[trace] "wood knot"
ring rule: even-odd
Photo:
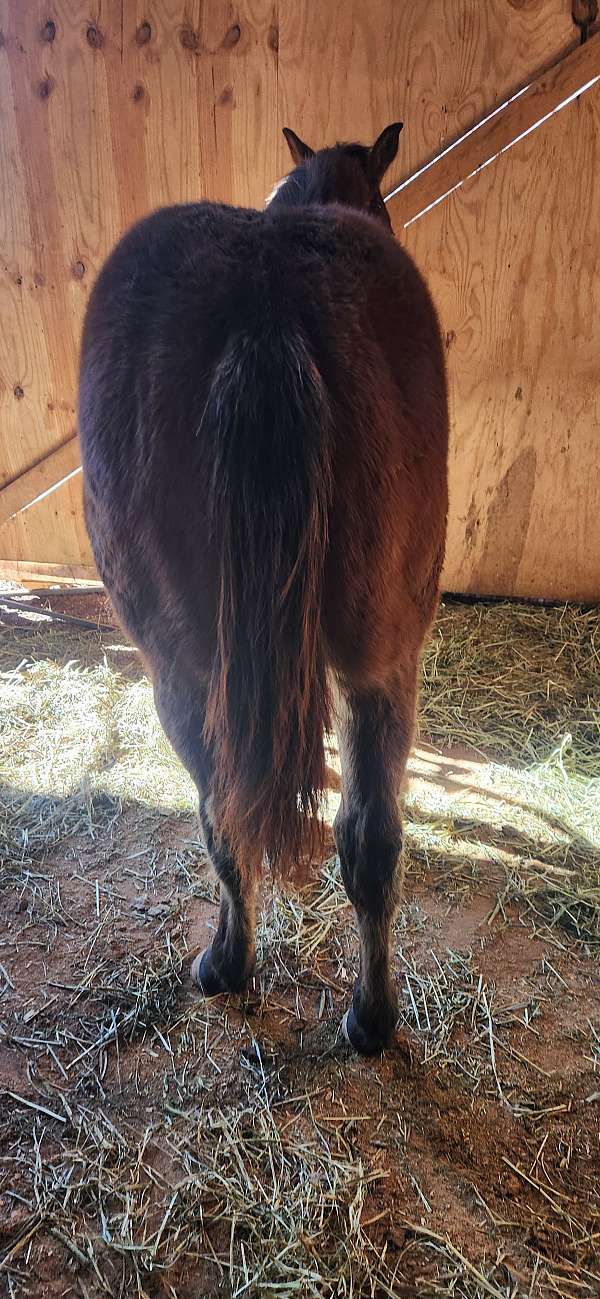
[[[132,99],[135,103],[139,102],[144,98],[145,92],[144,86],[140,83],[136,83],[136,84],[133,88],[132,95]]]
[[[241,29],[239,24],[233,24],[228,30],[225,35],[222,42],[223,48],[232,48],[238,43],[241,37]]]
[[[228,84],[222,91],[218,99],[218,104],[221,106],[225,106],[228,104],[233,103],[233,87]]]
[[[201,43],[199,33],[189,26],[184,26],[180,32],[180,43],[183,48],[195,53],[199,51]]]
[[[46,77],[39,83],[38,90],[39,97],[43,100],[48,99],[54,88],[54,83],[51,77]]]
[[[135,36],[136,44],[141,47],[150,41],[152,33],[151,25],[148,21],[144,21],[137,28]]]
[[[82,279],[85,273],[85,265],[82,260],[78,260],[73,263],[72,269],[72,273],[74,278],[80,280]]]
[[[56,34],[56,24],[52,19],[48,19],[45,24],[42,25],[40,32],[41,41],[48,43],[52,43],[54,41]]]
[[[24,390],[20,384],[16,384],[13,389],[13,392],[15,399],[20,400],[24,398]]]
[[[278,53],[279,47],[279,28],[276,24],[272,24],[269,30],[267,41],[269,47],[274,53]]]
[[[90,46],[95,49],[101,49],[104,43],[104,37],[103,35],[96,25],[92,24],[87,28],[86,34],[86,38]]]

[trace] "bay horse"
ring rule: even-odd
[[[397,152],[401,122],[385,128],[371,148],[351,143],[314,152],[291,130],[284,131],[295,166],[261,212],[206,202],[167,207],[145,218],[126,233],[101,270],[87,309],[81,351],[79,414],[86,520],[99,573],[126,634],[136,643],[151,678],[160,723],[198,788],[201,825],[220,886],[220,912],[214,942],[192,965],[192,976],[206,995],[243,991],[255,967],[254,926],[259,868],[265,856],[282,879],[290,875],[301,853],[307,816],[316,825],[325,783],[324,734],[331,729],[334,704],[342,767],[342,794],[334,829],[344,885],[357,914],[361,965],[343,1030],[358,1052],[379,1052],[393,1039],[399,1006],[390,961],[392,925],[398,902],[402,831],[398,797],[412,737],[420,651],[436,609],[446,533],[448,412],[444,359],[437,316],[423,278],[393,235],[381,191],[382,178]]]

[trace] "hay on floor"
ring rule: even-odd
[[[64,1294],[188,1297],[193,1277],[210,1276],[214,1295],[327,1296],[557,1296],[585,1299],[599,1293],[600,1198],[596,1178],[569,1183],[570,1154],[551,1127],[570,1102],[552,1091],[554,1075],[535,1054],[540,988],[516,1003],[480,973],[475,955],[434,939],[425,955],[407,941],[424,926],[411,895],[420,881],[451,902],[491,879],[490,926],[515,913],[526,937],[546,942],[542,977],[560,991],[560,959],[595,961],[600,953],[600,611],[446,601],[441,610],[424,659],[418,736],[406,802],[407,899],[395,932],[402,1028],[415,1054],[408,1080],[433,1078],[436,1113],[444,1094],[458,1115],[507,1116],[515,1144],[501,1150],[495,1181],[513,1187],[503,1215],[486,1187],[463,1190],[481,1232],[466,1244],[430,1197],[407,1117],[389,1106],[397,1066],[350,1062],[328,1021],[350,986],[356,953],[352,919],[333,857],[300,895],[267,890],[257,932],[262,973],[244,1007],[185,998],[186,906],[215,896],[195,830],[195,791],[160,729],[137,655],[116,633],[94,634],[66,627],[5,628],[0,639],[0,881],[19,921],[13,968],[0,950],[0,1046],[28,1062],[21,1082],[5,1086],[0,1192],[9,1224],[0,1239],[0,1258],[12,1299],[33,1293],[27,1271],[37,1245],[50,1240],[65,1260]],[[48,961],[60,933],[80,922],[83,959],[73,975],[12,1009],[20,951]],[[600,1034],[589,1015],[576,1030],[576,1048],[590,1075],[579,1113],[590,1113],[600,1097]],[[59,863],[67,862],[93,917],[90,934],[61,896]],[[298,1046],[290,1055],[260,1028],[269,1006]],[[317,1046],[302,1054],[309,998],[317,997]],[[398,1166],[407,1190],[391,1217],[385,1189]],[[131,947],[114,956],[108,942],[121,923],[130,926]],[[554,1142],[557,1164],[543,1163]],[[447,1194],[458,1195],[458,1172]]]

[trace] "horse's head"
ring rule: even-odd
[[[295,170],[279,184],[269,202],[276,206],[338,203],[367,212],[391,226],[380,188],[384,174],[396,156],[402,123],[396,122],[385,128],[371,148],[357,144],[341,144],[315,152],[287,127],[283,131],[295,165]]]

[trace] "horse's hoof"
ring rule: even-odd
[[[213,963],[210,946],[197,956],[194,960],[191,967],[191,977],[206,998],[229,993],[230,989],[218,972]]]
[[[365,1031],[357,1020],[353,1007],[351,1006],[344,1015],[341,1026],[344,1037],[350,1046],[360,1054],[367,1056],[381,1054],[390,1044],[390,1035],[383,1037],[379,1034],[370,1034]]]

